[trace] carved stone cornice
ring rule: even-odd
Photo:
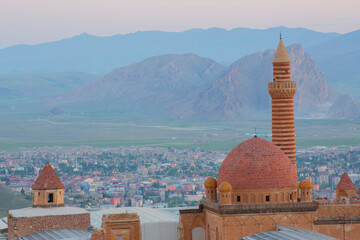
[[[272,98],[285,97],[292,97],[295,95],[296,91],[296,82],[290,81],[292,82],[270,82],[268,83],[268,87],[269,93]]]

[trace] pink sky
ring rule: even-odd
[[[4,0],[0,0],[0,48],[22,43],[31,44],[61,39],[86,32],[93,35],[103,36],[147,30],[181,31],[193,28],[202,28],[219,27],[229,29],[238,27],[265,28],[277,26],[296,27],[302,27],[324,32],[335,32],[344,33],[360,29],[360,0],[354,0],[254,0],[137,0]]]

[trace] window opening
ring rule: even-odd
[[[53,193],[49,193],[48,196],[48,203],[52,203],[53,201]]]

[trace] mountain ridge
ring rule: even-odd
[[[96,81],[54,99],[47,104],[52,107],[70,108],[79,105],[84,112],[89,104],[92,112],[100,109],[124,113],[128,112],[139,113],[154,117],[154,115],[173,118],[192,118],[212,120],[231,120],[244,118],[245,111],[248,116],[264,115],[265,111],[269,113],[271,104],[266,83],[272,80],[272,59],[276,50],[267,50],[242,57],[227,68],[210,59],[191,54],[185,54],[179,55],[171,54],[152,57],[138,63],[116,69]],[[329,86],[324,75],[317,67],[315,62],[308,53],[304,51],[301,45],[296,44],[288,47],[288,52],[292,62],[291,68],[292,80],[297,82],[297,92],[294,99],[294,103],[297,115],[310,117],[316,114],[324,118],[330,106],[341,95]]]
[[[278,27],[276,28],[260,29],[238,28],[228,30],[219,28],[201,29],[192,29],[180,32],[143,31],[127,34],[120,34],[108,37],[99,37],[87,34],[82,34],[71,38],[34,45],[18,45],[0,50],[0,73],[26,73],[71,72],[106,73],[117,67],[126,66],[140,61],[148,57],[167,54],[181,54],[189,52],[205,57],[211,58],[220,63],[230,63],[241,57],[257,51],[261,51],[271,48],[275,45],[280,31],[286,36],[288,44],[301,43],[305,46],[310,46],[333,39],[342,35],[335,33],[322,33],[302,28],[292,28]]]

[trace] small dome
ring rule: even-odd
[[[229,192],[233,190],[232,186],[227,182],[226,181],[222,182],[219,186],[219,191],[222,192]]]
[[[289,159],[279,147],[268,141],[257,137],[255,137],[241,143],[232,150],[227,156],[220,167],[217,179],[218,185],[225,181],[229,183],[235,189],[273,189],[290,188],[298,188],[298,183],[296,171],[293,165]]]
[[[312,189],[314,187],[312,182],[308,179],[303,179],[299,184],[299,188],[301,189],[310,188]]]
[[[208,177],[205,181],[204,184],[205,188],[215,188],[217,187],[217,183],[216,179],[212,177]]]

